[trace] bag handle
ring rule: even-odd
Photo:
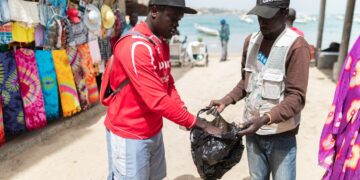
[[[203,109],[202,109],[197,113],[197,117],[200,118],[200,115],[204,113],[209,111],[212,113],[209,113],[215,117],[219,117],[220,115],[220,114],[216,109],[215,107],[207,107]]]

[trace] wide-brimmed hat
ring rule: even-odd
[[[95,6],[91,4],[88,4],[86,7],[85,11],[84,22],[86,26],[87,26],[89,30],[95,31],[101,29],[101,14],[98,8]]]
[[[149,6],[152,5],[161,5],[175,7],[180,8],[184,10],[184,13],[189,14],[196,14],[197,12],[197,11],[191,8],[187,7],[186,6],[185,0],[150,0],[149,5]]]
[[[108,6],[104,4],[101,8],[101,14],[103,27],[105,27],[107,29],[111,28],[114,25],[116,17],[115,16],[111,8]]]
[[[81,20],[80,19],[78,16],[79,16],[79,13],[77,9],[73,8],[68,8],[66,13],[71,22],[76,23],[80,23]]]
[[[269,19],[275,16],[276,13],[282,8],[289,8],[290,2],[290,0],[257,0],[256,6],[246,14],[251,15],[257,15],[264,18]]]

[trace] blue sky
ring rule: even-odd
[[[256,3],[256,0],[186,0],[188,6],[195,7],[195,8],[214,7],[224,8],[231,9],[239,9],[248,10],[252,8]],[[291,3],[291,7],[295,8],[298,12],[312,14],[317,14],[319,11],[320,7],[320,0],[292,0]],[[346,4],[347,0],[327,0],[327,14],[332,14],[345,13]],[[355,12],[356,12],[360,13],[360,1],[357,1]]]

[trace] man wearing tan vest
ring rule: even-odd
[[[240,135],[246,135],[246,141],[250,175],[252,180],[262,180],[269,179],[271,174],[274,180],[292,180],[296,179],[296,134],[298,133],[300,121],[300,113],[304,106],[308,80],[310,55],[309,46],[305,39],[286,27],[286,22],[290,0],[257,0],[257,5],[248,14],[257,15],[260,28],[260,31],[252,34],[246,38],[243,51],[242,68],[242,78],[235,88],[220,100],[213,100],[209,105],[217,107],[217,111],[222,112],[228,105],[234,104],[245,97],[245,110],[240,126],[245,129],[239,132]]]

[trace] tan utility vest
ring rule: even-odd
[[[286,71],[285,66],[287,57],[289,50],[299,35],[290,29],[285,29],[282,33],[276,40],[271,50],[266,64],[264,65],[257,60],[263,37],[262,33],[260,32],[252,34],[248,47],[247,58],[245,68],[246,75],[245,80],[246,80],[245,84],[247,95],[245,99],[245,105],[244,120],[246,121],[257,117],[261,117],[264,113],[269,112],[274,107],[278,105],[284,98]],[[268,135],[277,134],[295,129],[300,124],[300,113],[294,117],[278,124],[264,125],[257,132],[258,135]]]

